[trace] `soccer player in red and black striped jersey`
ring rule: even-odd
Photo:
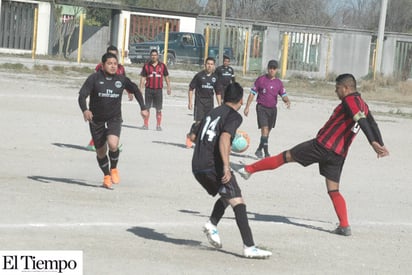
[[[145,100],[150,116],[150,108],[153,107],[156,109],[156,122],[157,120],[156,130],[161,131],[162,110],[163,100],[163,82],[165,79],[167,86],[167,94],[170,95],[171,93],[171,89],[169,77],[169,73],[166,65],[159,61],[159,55],[157,49],[151,49],[150,54],[151,59],[149,62],[145,63],[140,74],[141,75],[140,88],[142,91],[145,86]],[[142,128],[146,130],[148,129],[149,120],[149,116],[144,119],[144,124]]]
[[[360,129],[364,132],[370,144],[376,153],[378,158],[388,156],[389,152],[385,146],[378,126],[370,111],[368,106],[362,98],[360,94],[356,89],[356,80],[352,74],[341,74],[336,79],[336,87],[335,91],[341,102],[335,109],[328,121],[320,130],[314,139],[304,142],[276,156],[264,159],[244,167],[237,171],[246,179],[253,173],[260,171],[275,169],[286,163],[293,162],[297,162],[303,166],[307,166],[314,163],[318,163],[320,174],[325,177],[327,190],[332,202],[339,220],[339,225],[333,232],[337,234],[347,236],[351,235],[351,229],[349,225],[345,200],[339,191],[339,183],[342,170],[349,148],[353,140]]]

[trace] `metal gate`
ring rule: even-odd
[[[0,48],[20,49],[25,50],[30,50],[32,46],[34,17],[34,10],[38,5],[31,3],[27,3],[6,1],[2,1],[1,7],[0,28]]]
[[[180,30],[180,19],[171,18],[137,15],[131,15],[130,23],[129,43],[134,43],[148,41],[153,39],[156,35],[160,33],[165,32],[165,28],[166,22],[169,22],[169,32],[175,32]]]
[[[407,80],[408,78],[412,78],[412,42],[401,41],[397,41],[396,46],[395,61],[394,72],[395,70],[395,75],[403,80]]]
[[[313,72],[319,72],[320,56],[320,45],[321,35],[316,33],[292,32],[290,34],[288,56],[288,62],[287,66],[289,70],[295,70]]]

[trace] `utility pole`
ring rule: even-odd
[[[222,9],[220,29],[219,48],[219,57],[218,64],[221,65],[223,64],[224,47],[225,41],[225,27],[226,9],[226,0],[222,0]]]
[[[376,63],[374,73],[374,80],[376,76],[376,72],[380,73],[381,71],[382,60],[383,50],[384,33],[386,21],[387,10],[388,0],[381,0],[380,20],[379,21],[378,34],[376,46]]]

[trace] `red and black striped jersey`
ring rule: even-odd
[[[359,93],[355,91],[355,93],[350,94],[343,98],[341,103],[336,107],[331,116],[324,126],[319,131],[316,138],[317,141],[326,148],[333,151],[337,154],[345,157],[354,138],[359,131],[360,128],[357,122],[360,118],[365,118],[369,113],[369,107],[364,101]]]
[[[145,88],[156,89],[162,89],[163,87],[163,77],[169,75],[168,70],[165,64],[161,62],[158,62],[155,66],[150,62],[146,63],[145,63],[140,74],[142,76],[146,78]]]

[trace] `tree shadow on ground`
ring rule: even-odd
[[[208,250],[215,251],[226,254],[231,255],[238,257],[242,257],[241,255],[220,249],[215,249],[215,248],[203,245],[202,242],[193,240],[181,239],[168,237],[166,234],[157,232],[156,233],[155,229],[144,227],[140,227],[136,226],[125,230],[134,234],[139,237],[150,240],[158,241],[175,244],[176,245],[181,245],[193,247],[196,247],[203,250]]]
[[[50,177],[42,176],[34,175],[36,176],[30,176],[26,177],[28,178],[35,181],[46,183],[57,182],[69,184],[74,184],[87,187],[101,188],[105,188],[101,185],[97,185],[89,184],[81,180],[69,178]]]
[[[80,150],[87,151],[91,151],[89,150],[84,146],[71,144],[61,143],[53,143],[51,144],[61,148],[67,148]]]

